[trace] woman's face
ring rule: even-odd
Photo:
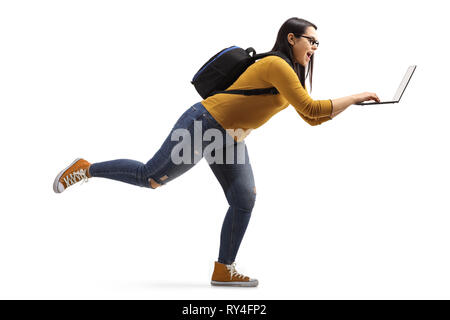
[[[287,36],[289,42],[293,47],[293,52],[294,58],[296,62],[306,67],[310,60],[310,57],[318,47],[310,44],[310,40],[304,37],[296,38],[293,33],[289,33]],[[303,35],[311,38],[318,41],[317,35],[314,27],[308,26]]]

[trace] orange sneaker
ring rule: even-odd
[[[82,158],[77,158],[66,168],[59,173],[54,180],[53,189],[55,193],[61,193],[68,187],[82,180],[87,182],[89,177],[88,174],[88,170],[90,163]]]
[[[230,265],[223,264],[216,261],[214,271],[212,276],[211,285],[218,286],[227,286],[250,287],[256,287],[258,284],[258,280],[250,278],[241,274],[236,271],[234,262]]]

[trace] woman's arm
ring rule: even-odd
[[[334,99],[330,99],[332,106],[332,111],[330,116],[326,116],[314,119],[309,118],[305,116],[297,110],[298,114],[308,123],[312,126],[320,125],[322,123],[332,119],[342,112],[348,107],[353,104],[369,100],[373,100],[381,102],[375,93],[370,93],[366,92],[364,93],[358,94],[340,98]]]
[[[354,104],[370,100],[374,100],[378,102],[380,102],[380,100],[376,94],[368,92],[364,92],[364,93],[357,94],[344,97],[335,99],[332,99],[333,110],[331,114],[331,118],[334,118],[348,107],[353,104]]]
[[[286,99],[296,110],[300,114],[309,119],[314,120],[309,122],[312,125],[316,125],[331,119],[343,111],[349,106],[353,104],[369,100],[375,100],[379,102],[379,99],[375,93],[366,92],[345,97],[329,100],[313,100],[309,95],[306,90],[301,84],[296,74],[286,61],[279,57],[271,56],[268,61],[267,72],[262,75],[264,80],[272,84]]]

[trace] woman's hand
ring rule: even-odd
[[[378,97],[375,93],[368,92],[364,92],[362,93],[353,95],[354,99],[354,104],[364,102],[364,101],[375,100],[375,101],[380,102],[380,100]]]
[[[357,94],[340,98],[334,99],[332,100],[333,110],[330,116],[333,118],[350,106],[350,105],[370,100],[374,100],[378,102],[380,102],[380,100],[376,94],[368,92],[364,92],[364,93]]]

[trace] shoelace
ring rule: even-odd
[[[226,265],[227,268],[230,272],[230,279],[232,279],[233,275],[237,275],[236,276],[241,278],[245,278],[245,276],[237,272],[236,268],[235,267],[235,262],[234,262],[230,265]]]
[[[64,180],[66,184],[67,187],[80,181],[81,179],[82,181],[82,183],[87,182],[88,182],[88,178],[86,174],[86,170],[85,169],[81,169],[77,171],[75,171],[64,178]]]

